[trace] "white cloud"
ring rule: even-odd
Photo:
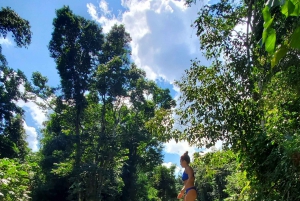
[[[38,150],[38,135],[35,128],[33,127],[28,126],[24,120],[23,125],[27,136],[26,141],[28,142],[29,146],[29,148],[31,148],[33,152],[39,151]]]
[[[9,46],[12,45],[12,42],[7,38],[0,37],[0,44],[3,45]]]
[[[197,151],[197,148],[193,146],[190,146],[188,142],[186,141],[179,141],[177,142],[173,139],[166,143],[164,143],[164,150],[166,153],[173,154],[177,154],[179,156],[183,155],[187,150],[190,157],[192,161],[193,158],[193,154]]]
[[[95,6],[91,3],[89,3],[87,4],[88,12],[92,18],[94,20],[98,22],[102,25],[103,31],[104,33],[108,33],[111,27],[115,24],[119,24],[121,23],[114,15],[110,15],[111,11],[108,9],[108,5],[107,2],[102,0],[101,2],[100,0],[99,6],[101,15],[99,16],[96,6]]]
[[[87,4],[88,12],[92,18],[93,20],[97,20],[98,18],[98,17],[97,13],[96,8],[93,4],[89,3]]]
[[[100,12],[97,12],[97,8],[91,3],[87,4],[88,12],[92,18],[102,25],[104,32],[108,32],[115,23],[124,24],[126,29],[130,34],[132,38],[131,46],[132,48],[132,59],[137,65],[146,71],[148,78],[153,80],[161,76],[172,84],[175,79],[179,79],[183,74],[185,69],[189,68],[190,64],[190,59],[201,58],[205,62],[199,49],[199,40],[195,35],[195,31],[190,26],[197,17],[197,13],[201,5],[197,4],[190,7],[185,7],[185,0],[162,0],[158,1],[148,0],[122,0],[121,3],[127,10],[118,17],[111,14],[108,4],[103,0],[101,0],[99,6]]]
[[[130,103],[130,98],[128,97],[124,97],[120,96],[122,97],[116,97],[116,101],[113,103],[116,108],[119,109],[123,106],[126,106],[130,108],[132,105],[131,101]]]
[[[163,163],[162,165],[168,168],[169,168],[174,164],[171,162],[167,162],[169,163]]]
[[[164,143],[164,150],[166,153],[173,154],[177,154],[178,156],[179,157],[185,153],[187,150],[190,157],[191,161],[193,161],[193,155],[195,152],[199,152],[199,150],[197,147],[189,145],[190,144],[186,141],[178,141],[178,143],[175,143],[177,142],[173,139],[166,143]],[[207,149],[203,147],[201,150],[200,154],[203,155],[207,153],[212,152],[219,150],[222,150],[222,146],[223,142],[219,140],[218,140],[215,145]]]
[[[46,113],[49,112],[42,109],[35,103],[31,101],[25,102],[22,100],[18,100],[16,103],[18,106],[23,108],[23,109],[27,108],[30,110],[28,111],[31,117],[35,124],[34,127],[28,126],[26,122],[24,120],[23,122],[23,126],[26,132],[27,137],[26,140],[28,142],[29,148],[30,148],[35,152],[39,150],[38,145],[39,141],[38,136],[36,129],[38,128],[42,128],[43,126],[43,122],[47,120],[47,118]],[[21,85],[19,89],[22,93],[24,91],[24,87]],[[39,98],[37,98],[37,101],[39,102],[43,101]]]
[[[108,8],[108,3],[105,1],[100,1],[99,6],[103,14],[107,15],[111,13],[109,9]]]
[[[215,147],[217,150],[221,150],[222,148],[223,142],[220,140],[218,140],[215,145]]]
[[[43,122],[47,120],[46,113],[46,112],[41,109],[38,105],[31,101],[25,102],[23,100],[19,100],[17,103],[17,105],[23,108],[26,107],[29,109],[30,113],[31,116],[37,125],[39,127],[43,127]]]
[[[108,4],[105,0],[101,0],[98,7],[91,3],[87,3],[87,9],[92,19],[100,23],[103,28],[104,33],[108,33],[111,28],[114,24],[124,24],[126,30],[132,37],[131,45],[132,53],[131,57],[134,62],[147,73],[147,78],[154,80],[158,78],[162,78],[171,84],[173,84],[175,80],[179,80],[184,73],[184,70],[190,68],[190,60],[198,58],[204,66],[209,62],[203,57],[200,51],[199,39],[196,35],[196,30],[190,27],[198,16],[198,12],[202,5],[208,2],[205,0],[200,4],[198,3],[189,7],[185,6],[185,0],[161,0],[157,1],[149,0],[121,0],[121,5],[127,10],[118,16],[113,15]],[[191,158],[196,151],[196,147],[191,146],[185,141],[176,142],[172,140],[165,144],[165,152],[177,154],[181,156],[185,151],[189,151]],[[175,99],[177,100],[180,94],[179,88],[173,85],[173,88],[177,92]]]
[[[206,153],[213,152],[217,151],[222,150],[223,141],[219,140],[215,143],[216,144],[208,149],[205,149],[200,152],[200,155],[205,155]]]
[[[176,167],[174,175],[175,174],[176,177],[181,171],[182,173],[183,169],[183,168],[178,167],[175,163]],[[169,163],[163,163],[162,165],[168,168],[169,168],[173,165],[175,164],[171,162],[167,162]]]

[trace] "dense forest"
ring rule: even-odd
[[[47,77],[36,71],[28,79],[22,71],[11,68],[0,48],[0,201],[30,200],[37,201],[63,201],[67,200],[86,201],[104,200],[109,201],[174,201],[182,186],[181,177],[175,174],[175,165],[168,167],[163,166],[163,143],[172,139],[185,140],[198,147],[213,147],[217,141],[222,141],[223,149],[202,153],[195,153],[191,164],[195,172],[195,182],[198,192],[198,201],[234,200],[267,201],[282,200],[295,201],[300,200],[300,73],[299,67],[300,33],[300,0],[271,0],[267,2],[259,0],[222,0],[202,7],[193,23],[201,48],[208,60],[212,61],[210,66],[203,66],[199,60],[193,60],[180,80],[175,81],[181,92],[180,100],[174,101],[168,89],[161,88],[153,81],[147,80],[145,72],[131,61],[130,36],[123,25],[114,25],[108,33],[104,34],[100,25],[75,14],[67,5],[56,11],[56,16],[53,20],[53,34],[48,46],[50,56],[55,61],[60,83],[58,87],[49,86]],[[38,152],[33,152],[28,148],[25,131],[23,127],[24,111],[15,103],[19,100],[32,101],[50,112],[42,130],[41,146]],[[32,35],[30,22],[20,16],[10,7],[0,9],[0,38],[11,34],[17,47],[29,47]],[[193,7],[196,1],[187,0],[185,5]],[[236,29],[242,25],[245,29]]]

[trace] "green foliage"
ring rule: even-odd
[[[36,100],[36,97],[38,97],[44,101],[44,103],[42,103],[35,101],[35,104],[44,109],[49,109],[49,106],[53,111],[53,108],[51,108],[51,103],[48,103],[52,101],[50,100],[53,99],[55,91],[58,89],[56,88],[54,88],[47,86],[48,78],[44,76],[39,72],[33,72],[31,80],[32,80],[33,85],[30,83],[26,83],[25,88],[29,91],[30,91],[32,95],[31,98],[30,96],[31,100]]]
[[[274,19],[276,20],[280,18],[277,12],[278,7],[280,8],[281,14],[285,16],[285,21],[289,21],[289,18],[294,18],[300,16],[300,11],[299,2],[294,0],[273,0],[272,3],[267,4],[263,10],[264,24],[264,31],[262,35],[262,42],[265,43],[265,47],[268,52],[272,58],[271,57],[271,62],[272,68],[279,63],[279,61],[285,57],[289,50],[296,49],[300,50],[300,44],[298,39],[300,36],[300,29],[299,24],[297,20],[295,20],[293,29],[289,30],[284,37],[283,41],[277,44],[278,47],[275,53],[274,53],[276,41],[276,32],[274,28],[271,28]],[[271,18],[271,8],[275,15]]]
[[[57,66],[56,67],[61,78],[61,85],[64,98],[68,101],[72,101],[76,106],[80,114],[85,105],[84,94],[88,89],[92,78],[93,69],[95,69],[94,57],[98,57],[103,41],[102,29],[94,22],[85,19],[72,13],[69,7],[64,7],[56,11],[57,16],[53,21],[54,30],[52,34],[52,38],[49,44],[49,49],[51,57],[55,60]]]
[[[198,200],[204,201],[217,200],[223,200],[231,195],[226,192],[231,190],[235,193],[240,193],[240,191],[233,189],[227,185],[227,178],[232,175],[237,171],[238,163],[236,159],[236,155],[230,150],[226,151],[219,151],[208,153],[204,155],[197,153],[194,156],[194,162],[191,164],[195,171],[195,185],[199,192],[198,196]],[[243,186],[239,186],[240,188]]]
[[[12,159],[2,158],[4,159],[0,159],[0,200],[7,201],[21,200],[24,201],[30,200],[30,181],[34,175],[33,168],[37,164],[33,163],[21,163],[16,160]]]
[[[151,181],[153,186],[156,190],[157,196],[159,199],[156,200],[165,201],[173,201],[177,200],[177,194],[178,192],[176,188],[176,180],[174,174],[176,166],[174,166],[174,165],[169,168],[166,167],[161,165],[162,166],[158,166],[154,169],[153,174],[151,177]]]
[[[0,12],[0,25],[1,23],[0,30],[0,37],[6,38],[8,32],[11,32],[15,42],[18,47],[22,47],[25,46],[25,47],[31,43],[31,36],[32,34],[30,30],[30,25],[28,21],[22,18],[15,12],[10,8],[9,7],[5,8],[2,7],[1,11]]]
[[[180,117],[179,121],[184,130],[179,130],[172,135],[178,139],[185,139],[194,144],[210,147],[218,140],[224,141],[225,148],[229,148],[237,154],[240,167],[239,171],[228,177],[228,199],[255,200],[298,200],[300,195],[296,191],[299,187],[299,170],[297,165],[298,157],[297,145],[299,124],[298,125],[299,114],[298,110],[299,104],[299,71],[296,66],[299,61],[298,56],[297,44],[299,20],[295,17],[298,7],[298,1],[291,1],[294,6],[285,2],[268,1],[272,7],[262,9],[264,1],[221,1],[210,6],[203,8],[199,13],[199,17],[195,22],[200,40],[201,48],[206,51],[206,58],[214,58],[212,65],[208,67],[200,65],[198,61],[193,61],[192,66],[177,84],[182,92],[180,101],[181,106],[177,113]],[[238,32],[233,26],[244,23],[248,26],[246,33]],[[265,46],[265,51],[257,45],[262,42]],[[224,61],[219,60],[222,51]],[[291,16],[285,18],[283,11]]]
[[[276,31],[273,29],[268,29],[267,32],[269,32],[265,35],[267,35],[265,42],[266,40],[266,44],[265,47],[267,52],[271,53],[275,52],[274,51],[276,40]]]
[[[250,199],[251,193],[251,189],[249,180],[247,178],[246,171],[242,171],[238,170],[234,172],[232,172],[232,174],[227,176],[226,179],[227,183],[226,186],[227,187],[223,190],[230,196],[224,199],[225,201],[248,200],[252,200]]]
[[[242,1],[223,0],[211,5],[205,5],[199,13],[199,17],[195,20],[194,25],[197,30],[197,35],[200,40],[200,49],[205,51],[205,56],[209,59],[218,58],[222,52],[226,55],[230,54],[230,51],[234,51],[233,50],[232,42],[229,41],[234,38],[235,34],[231,30],[238,24],[244,24],[244,19],[246,15],[246,10]],[[221,10],[223,12],[217,12]],[[237,43],[240,41],[236,41]],[[240,33],[237,34],[240,35]]]
[[[26,155],[28,152],[27,143],[25,140],[26,137],[24,128],[23,127],[23,120],[21,115],[17,115],[14,117],[8,117],[8,114],[7,116],[8,118],[4,120],[5,124],[4,125],[5,127],[2,132],[0,136],[0,158],[17,158],[24,159]]]
[[[243,79],[238,75],[234,76],[233,72],[235,67],[222,66],[218,61],[209,68],[199,65],[199,62],[195,61],[190,69],[186,71],[186,75],[180,82],[176,82],[184,93],[180,101],[181,107],[177,110],[177,114],[180,115],[180,123],[184,129],[179,136],[201,147],[205,146],[209,147],[214,145],[219,140],[223,140],[226,146],[230,144],[234,150],[246,145],[246,139],[243,134],[247,135],[244,130],[252,130],[254,125],[251,125],[257,116],[257,112],[255,109],[255,103],[245,97],[250,95],[247,89],[251,87],[249,80]],[[251,116],[246,116],[251,111]],[[249,124],[243,124],[244,120]],[[247,121],[251,119],[252,121]]]
[[[7,66],[7,62],[1,51],[2,49],[0,44],[0,98],[1,102],[0,109],[0,158],[17,158],[24,159],[27,152],[27,144],[25,140],[25,132],[23,128],[23,110],[16,105],[16,101],[21,100],[27,101],[26,91],[20,91],[19,89],[22,85],[27,83],[27,80],[23,72],[19,70],[15,71]],[[9,8],[2,8],[0,11],[0,36],[5,38],[10,31],[18,47],[26,46],[30,44],[31,39],[31,35],[29,22],[23,19],[16,13]]]
[[[45,122],[44,137],[42,141],[41,158],[40,163],[44,177],[41,181],[42,185],[36,189],[35,199],[50,200],[139,200],[141,196],[148,201],[148,194],[142,195],[137,189],[147,193],[149,185],[141,176],[148,174],[156,166],[162,163],[162,145],[154,136],[160,135],[160,131],[153,129],[150,132],[146,124],[157,118],[157,111],[164,110],[170,115],[175,103],[169,94],[169,90],[160,89],[155,83],[147,81],[145,72],[129,62],[130,47],[128,43],[132,40],[123,25],[114,25],[109,32],[104,36],[100,27],[94,23],[72,13],[69,7],[64,7],[56,11],[57,17],[53,20],[54,30],[49,46],[50,53],[57,65],[57,69],[61,79],[61,96],[53,96],[55,89],[46,86],[47,78],[37,73],[33,74],[34,86],[30,86],[31,90],[44,100],[51,99],[50,106],[53,112],[49,117],[49,121]],[[161,124],[161,118],[156,123]]]
[[[272,28],[270,28],[270,26],[272,23],[274,19],[275,18],[271,18],[271,13],[270,15],[269,7],[265,7],[263,10],[264,26],[263,36],[262,40],[263,44],[266,43],[265,46],[266,51],[269,53],[273,53],[274,51],[276,40],[276,31]]]

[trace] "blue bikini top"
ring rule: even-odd
[[[182,176],[182,180],[185,181],[189,178],[187,173],[184,171]],[[193,175],[194,177],[194,172]]]
[[[188,179],[188,175],[184,170],[182,177],[183,182],[184,181]]]

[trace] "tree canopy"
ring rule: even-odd
[[[211,60],[211,65],[206,66],[194,58],[181,79],[175,82],[181,92],[179,100],[175,101],[169,90],[159,87],[157,83],[148,79],[145,72],[132,62],[130,42],[131,38],[124,25],[115,25],[105,34],[99,24],[75,14],[67,5],[58,9],[53,20],[53,30],[48,49],[60,79],[59,87],[49,86],[47,77],[35,71],[29,81],[22,71],[10,68],[0,49],[0,200],[37,200],[41,201],[60,200],[94,201],[98,200],[117,201],[174,201],[183,184],[174,164],[168,168],[163,163],[163,143],[173,139],[177,141],[184,140],[199,148],[211,148],[194,154],[191,165],[195,173],[195,185],[198,191],[198,201],[231,200],[267,201],[280,200],[299,200],[300,152],[299,122],[300,110],[299,41],[299,2],[295,0],[272,0],[267,2],[259,0],[219,0],[203,6],[193,24],[206,59]],[[33,100],[37,98],[44,100],[39,106],[50,111],[42,129],[41,147],[35,154],[27,147],[24,125],[24,111],[16,105],[18,101]],[[0,37],[4,38],[11,33],[18,47],[27,47],[31,41],[30,23],[8,8],[1,8],[0,13]],[[218,150],[212,147],[218,142],[222,142],[222,148]],[[195,1],[187,0],[187,6],[194,6]]]

